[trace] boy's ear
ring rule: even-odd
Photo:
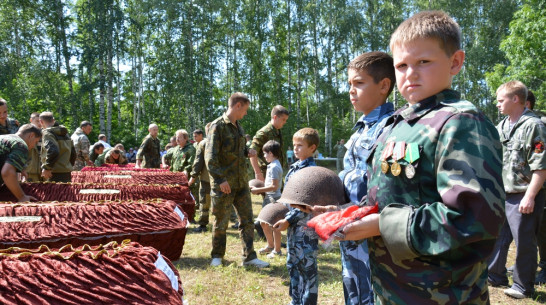
[[[389,91],[391,84],[391,80],[388,78],[384,78],[379,82],[380,86],[380,93],[384,95],[387,95]]]
[[[317,145],[316,144],[312,144],[310,147],[314,146],[313,151],[314,153],[317,149]]]
[[[463,64],[464,64],[465,54],[463,50],[457,50],[451,57],[451,65],[450,74],[453,76],[459,73],[459,72],[462,68]]]

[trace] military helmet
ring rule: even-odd
[[[258,179],[253,179],[248,182],[250,188],[251,187],[264,187],[264,182]]]
[[[281,203],[275,202],[277,203],[271,203],[262,208],[256,220],[261,221],[259,222],[264,222],[270,225],[274,225],[278,221],[284,218],[286,214],[289,210],[288,207]]]
[[[340,205],[346,203],[343,185],[341,179],[332,171],[326,168],[317,166],[312,166],[301,169],[291,176],[282,193],[281,197],[278,202],[289,204],[294,207],[301,206],[313,206],[318,205],[322,206],[329,205]]]

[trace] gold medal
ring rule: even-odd
[[[391,172],[393,176],[397,176],[400,175],[401,171],[401,167],[400,164],[395,161],[391,166]]]
[[[382,161],[381,164],[381,169],[384,174],[386,174],[387,173],[389,169],[389,165],[387,161]]]
[[[405,169],[405,173],[407,178],[412,179],[415,175],[415,167],[413,166],[414,165],[408,164]]]

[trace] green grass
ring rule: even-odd
[[[227,241],[227,248],[224,266],[217,268],[209,267],[212,236],[209,224],[209,231],[205,233],[194,233],[189,229],[181,258],[174,262],[180,274],[185,294],[184,299],[191,305],[247,305],[251,304],[268,305],[288,304],[290,300],[288,293],[288,287],[289,279],[286,268],[286,256],[269,260],[263,255],[258,255],[259,258],[270,262],[271,266],[265,269],[249,268],[240,267],[242,248],[237,230],[228,228]],[[333,305],[343,305],[343,290],[341,280],[341,269],[339,249],[336,242],[328,252],[319,246],[319,297],[318,304]],[[546,286],[536,286],[537,293],[535,299],[516,300],[504,295],[503,288],[490,287],[491,304],[526,304],[546,304]],[[253,211],[256,217],[261,208],[261,197],[253,195]],[[256,250],[266,245],[264,241],[258,241],[253,244]],[[509,264],[513,263],[515,250],[512,246],[509,255]],[[282,253],[286,254],[285,248]]]

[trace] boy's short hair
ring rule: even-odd
[[[496,92],[498,95],[499,91],[500,91],[504,89],[506,94],[510,97],[512,97],[515,95],[519,97],[519,100],[521,104],[525,104],[525,103],[527,99],[528,90],[525,84],[524,84],[520,81],[516,80],[512,80],[499,86],[499,87]]]
[[[459,26],[449,15],[442,11],[424,11],[416,14],[401,23],[392,35],[390,42],[390,47],[391,51],[398,45],[414,41],[421,38],[437,40],[440,44],[441,49],[445,51],[448,56],[452,55],[457,51],[461,49],[461,31]]]
[[[104,145],[102,143],[98,142],[94,144],[92,148],[92,151],[99,150],[97,149],[104,148]]]
[[[105,134],[104,134],[99,134],[98,139],[101,140],[107,137],[106,136]]]
[[[42,133],[41,129],[31,124],[23,124],[18,130],[17,134],[21,136],[23,136],[29,133],[33,133],[37,139],[42,137]]]
[[[281,154],[281,147],[280,143],[274,140],[268,140],[270,141],[266,142],[262,148],[263,151],[267,153],[271,152],[276,158],[279,158]]]
[[[284,106],[280,105],[277,105],[273,107],[271,113],[271,117],[272,119],[275,115],[278,116],[285,115],[289,116],[289,112]]]
[[[0,97],[0,106],[2,106],[7,105],[7,104],[6,100]]]
[[[533,110],[536,102],[536,99],[534,93],[530,90],[529,89],[527,93],[527,97],[526,102],[527,100],[530,104],[530,109]]]
[[[202,130],[201,129],[197,129],[193,131],[194,136],[195,134],[202,135],[204,134]]]
[[[38,118],[39,120],[40,113],[38,112],[32,112],[30,116],[30,119]]]
[[[320,140],[319,136],[318,131],[312,128],[307,127],[299,130],[293,135],[293,139],[301,139],[306,142],[308,146],[315,145],[315,150],[318,148]]]
[[[230,97],[228,103],[229,108],[230,108],[234,107],[237,103],[241,103],[245,105],[250,103],[250,99],[244,94],[240,92],[235,92],[237,93],[233,93]]]
[[[383,79],[387,78],[391,81],[389,90],[387,96],[391,93],[394,87],[396,80],[393,59],[389,54],[383,52],[375,51],[361,54],[352,60],[347,67],[347,69],[352,69],[357,71],[361,71],[365,72],[372,77],[375,83],[379,83]]]

